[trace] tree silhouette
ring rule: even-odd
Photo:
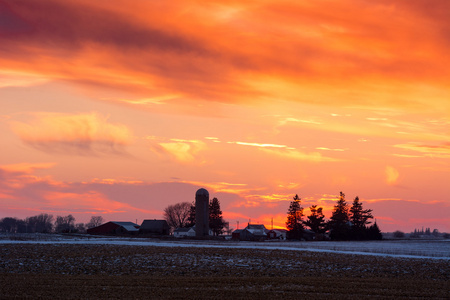
[[[372,222],[368,220],[373,218],[372,213],[371,215],[372,210],[368,209],[364,210],[362,204],[359,200],[359,197],[355,197],[355,198],[350,209],[350,219],[351,225],[350,238],[353,239],[360,240],[369,238],[368,233],[366,226]]]
[[[314,233],[319,234],[325,233],[327,224],[325,220],[325,217],[322,211],[322,207],[317,208],[317,205],[314,205],[310,207],[311,214],[307,217],[307,219],[304,223],[304,225],[310,228]]]
[[[55,231],[59,233],[63,232],[66,233],[71,232],[75,232],[75,219],[70,213],[69,215],[62,217],[64,216],[57,216],[55,223]]]
[[[187,202],[182,202],[172,205],[170,205],[164,209],[164,217],[168,224],[172,229],[187,227],[188,223],[188,219],[191,205]]]
[[[196,219],[196,215],[195,200],[190,206],[189,214],[187,223],[187,227],[192,227],[194,226],[196,222],[195,217]]]
[[[27,231],[29,232],[48,233],[52,232],[53,226],[53,215],[49,215],[49,214],[44,213],[36,216],[28,217],[27,217],[25,221],[27,226]]]
[[[290,204],[287,214],[286,228],[288,229],[287,236],[288,239],[301,239],[303,235],[303,228],[302,221],[303,213],[303,209],[301,206],[301,197],[300,199],[297,194],[293,197],[293,201]]]
[[[213,198],[210,202],[209,207],[209,226],[215,236],[216,236],[223,233],[223,230],[225,223],[222,216],[222,212],[220,208],[220,203],[218,199],[217,198]]]
[[[345,194],[341,192],[336,204],[333,209],[332,215],[328,224],[330,231],[330,238],[333,240],[345,240],[349,238],[349,217],[348,206],[345,199]]]
[[[104,218],[101,216],[92,216],[89,223],[86,224],[86,226],[88,229],[99,226],[105,222]]]
[[[19,220],[16,218],[8,217],[4,217],[6,218],[1,219],[0,224],[0,228],[1,232],[12,233],[20,232],[18,231],[18,227],[17,225]]]
[[[368,239],[373,240],[381,240],[382,238],[381,230],[379,228],[376,222],[374,222],[374,224],[369,227],[368,230]]]

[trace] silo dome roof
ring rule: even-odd
[[[205,189],[203,188],[201,188],[197,190],[196,195],[197,196],[208,196],[209,198],[209,192]]]

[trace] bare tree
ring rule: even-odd
[[[75,230],[75,219],[70,213],[69,215],[62,217],[64,216],[57,216],[55,223],[55,231],[58,232],[74,232]]]
[[[182,202],[172,205],[170,205],[164,209],[164,217],[168,224],[172,229],[174,229],[182,227],[186,227],[188,224],[188,220],[190,213],[191,208],[191,204],[187,202]]]
[[[44,213],[39,215],[26,218],[25,222],[26,220],[27,231],[30,232],[48,233],[52,232],[53,226],[53,222],[54,220],[53,215]]]
[[[99,226],[105,222],[104,218],[101,216],[92,216],[90,222],[86,224],[86,228],[91,228]]]
[[[75,231],[79,233],[84,233],[86,232],[86,228],[84,223],[77,223],[75,226]]]

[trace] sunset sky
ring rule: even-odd
[[[138,221],[162,218],[164,207],[179,202],[193,202],[197,188],[205,188],[220,201],[224,217],[233,229],[251,222],[284,227],[289,203],[296,193],[300,196],[307,216],[311,205],[320,205],[328,218],[341,190],[349,203],[358,195],[365,208],[371,208],[381,231],[409,231],[424,227],[450,232],[450,1],[401,0],[279,1],[226,1],[10,0],[0,1],[0,219],[7,216],[22,218],[43,213],[58,215],[73,214],[78,222],[88,222],[91,216],[100,215],[109,221]]]

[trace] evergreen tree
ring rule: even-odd
[[[351,225],[350,238],[352,239],[359,240],[368,239],[368,234],[367,230],[366,225],[370,224],[369,218],[370,219],[374,218],[371,213],[373,210],[369,209],[364,210],[362,204],[359,200],[359,197],[355,197],[355,198],[350,209],[350,219]]]
[[[325,233],[326,229],[326,225],[325,216],[324,216],[322,211],[322,207],[317,208],[317,205],[314,205],[310,207],[311,214],[307,218],[307,219],[304,223],[304,225],[308,227],[314,232],[317,234]]]
[[[345,194],[341,191],[339,198],[336,204],[333,209],[332,215],[328,224],[330,229],[330,238],[333,240],[347,240],[349,237],[349,217],[348,206],[345,199]]]
[[[195,201],[191,204],[188,219],[188,223],[187,227],[192,227],[194,226],[196,222],[195,217],[196,219],[196,214]]]
[[[290,205],[287,215],[286,227],[288,231],[287,236],[288,239],[301,239],[303,235],[303,224],[302,226],[303,209],[301,206],[301,200],[296,193]]]
[[[375,223],[369,227],[368,228],[368,239],[373,240],[381,240],[382,238],[381,230],[379,228],[375,220]]]
[[[213,198],[210,202],[209,209],[209,226],[215,236],[217,236],[223,233],[223,230],[225,223],[222,216],[222,212],[220,208],[220,203],[218,199],[217,198]]]

